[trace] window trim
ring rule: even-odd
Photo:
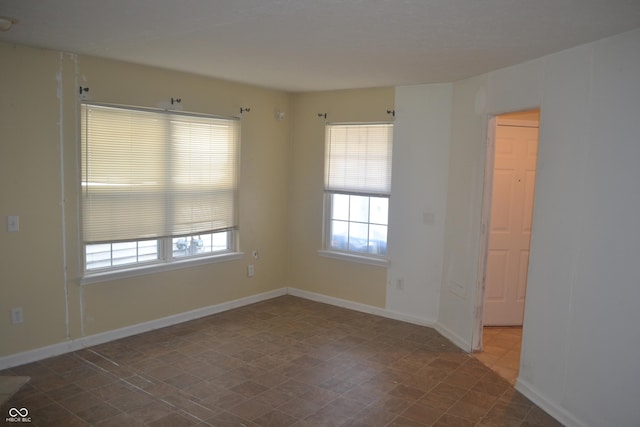
[[[327,243],[331,236],[331,204],[329,200],[332,194],[337,194],[336,192],[328,191],[323,191],[324,203],[323,232],[322,245],[322,249],[318,249],[318,254],[323,257],[328,258],[361,263],[371,265],[387,267],[390,262],[388,255],[388,234],[387,237],[387,255],[377,255],[369,253],[342,250],[333,248]],[[369,197],[381,197],[380,195],[376,195],[360,193],[341,193],[339,194],[357,195]],[[384,196],[389,198],[390,201],[390,196]]]
[[[105,270],[93,273],[89,273],[85,272],[84,276],[80,278],[80,285],[88,285],[97,283],[122,279],[163,272],[202,265],[237,260],[244,258],[244,253],[240,251],[233,252],[217,253],[212,255],[191,257],[182,259],[174,258],[170,261],[156,262],[142,265],[132,266],[128,268]]]
[[[346,252],[333,249],[332,250],[326,249],[320,249],[317,253],[321,256],[327,258],[359,263],[383,267],[388,267],[390,263],[389,257],[378,257],[371,255],[367,256],[367,255],[358,254],[355,252]]]

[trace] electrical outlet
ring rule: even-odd
[[[399,290],[404,290],[404,279],[402,278],[398,278],[396,281],[396,289]]]
[[[254,275],[254,265],[248,265],[247,270],[247,276],[249,277],[253,277]]]
[[[23,318],[23,311],[22,307],[19,307],[11,309],[11,324],[14,324],[12,325],[23,323],[24,319]]]

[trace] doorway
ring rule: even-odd
[[[526,291],[530,242],[533,212],[539,124],[539,109],[496,116],[491,122],[494,131],[490,133],[487,160],[487,177],[485,185],[485,205],[483,224],[488,232],[484,233],[485,244],[481,309],[478,320],[481,337],[478,358],[513,384],[518,376]]]

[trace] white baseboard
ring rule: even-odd
[[[287,293],[290,295],[332,305],[402,321],[423,326],[431,327],[435,329],[446,338],[451,341],[465,352],[471,352],[471,343],[464,339],[447,327],[440,323],[428,319],[420,318],[400,313],[377,307],[299,289],[293,287],[289,287]],[[532,401],[562,423],[568,426],[573,426],[580,427],[585,425],[565,410],[544,398],[528,385],[520,379],[518,379],[515,388]]]
[[[434,328],[442,335],[464,351],[471,354],[472,348],[471,343],[461,337],[450,329],[439,322],[435,322]]]
[[[0,358],[0,370],[29,363],[96,345],[161,328],[174,325],[225,311],[282,296],[287,294],[287,287],[274,290],[238,299],[169,316],[93,335],[86,336],[31,350],[6,356]]]
[[[292,287],[283,288],[177,314],[158,319],[97,334],[74,339],[27,351],[6,356],[0,357],[0,370],[29,363],[141,333],[181,323],[285,295],[287,294],[306,299],[418,325],[432,327],[448,339],[465,351],[470,351],[471,344],[440,323],[432,320],[408,315],[377,307],[325,295]],[[586,425],[563,408],[545,398],[526,382],[519,378],[516,383],[515,388],[525,396],[564,425],[574,427],[581,427]]]
[[[434,327],[435,322],[430,319],[421,318],[377,307],[325,295],[292,287],[288,287],[288,294],[294,296],[328,304],[366,313],[414,324],[430,327]]]
[[[77,350],[83,347],[79,345],[78,340],[68,340],[63,342],[18,353],[6,356],[0,357],[0,370],[2,370],[55,356]]]
[[[468,352],[469,344],[445,327],[433,320],[405,314],[382,308],[325,295],[292,287],[279,289],[181,313],[113,330],[97,334],[69,340],[59,343],[11,355],[0,357],[0,370],[6,369],[104,343],[134,335],[196,319],[284,295],[288,294],[298,297],[392,319],[414,324],[433,328],[464,350]]]
[[[375,315],[418,325],[430,327],[435,329],[446,338],[466,352],[470,352],[471,348],[471,344],[440,323],[430,319],[422,318],[397,312],[390,310],[325,295],[303,290],[297,288],[289,287],[288,294],[299,297],[319,302],[325,303]]]
[[[547,399],[537,392],[531,385],[519,378],[518,378],[515,385],[515,389],[521,393],[530,400],[566,427],[584,427],[586,424],[577,419],[574,415],[551,401]]]

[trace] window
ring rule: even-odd
[[[238,120],[199,115],[92,104],[81,104],[81,189],[82,231],[85,271],[89,273],[119,270],[229,253],[235,250],[237,222],[237,183],[240,133]]]
[[[324,246],[327,251],[347,253],[372,257],[384,257],[387,253],[388,209],[391,184],[391,169],[393,124],[375,123],[373,124],[339,124],[327,125],[325,135],[325,227]]]

